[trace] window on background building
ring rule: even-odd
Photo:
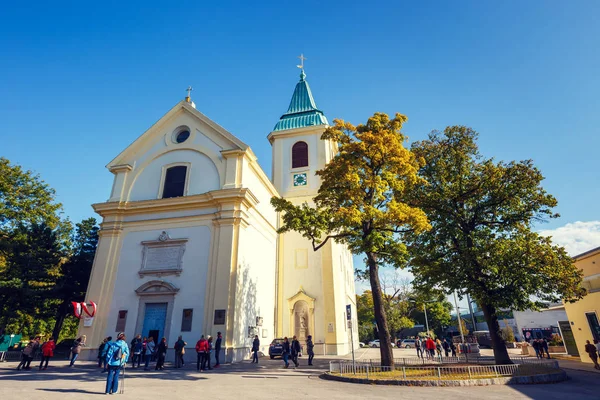
[[[123,332],[125,331],[127,315],[128,311],[126,310],[120,310],[119,312],[118,310],[118,315],[116,327],[115,331],[118,332]]]
[[[600,323],[597,316],[595,312],[589,312],[585,314],[587,315],[586,316],[594,340],[600,340]]]
[[[292,168],[304,167],[308,166],[308,146],[306,142],[301,141],[294,144],[292,148]]]
[[[182,318],[181,331],[184,332],[190,332],[192,329],[193,309],[184,309],[183,311]]]
[[[187,166],[173,166],[175,167],[168,168],[165,175],[162,198],[168,198],[179,197],[184,195],[185,184],[187,172]]]

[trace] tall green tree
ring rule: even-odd
[[[72,240],[71,254],[68,260],[62,265],[61,272],[61,276],[57,283],[56,290],[54,294],[58,302],[55,319],[55,323],[52,336],[58,339],[65,319],[70,313],[71,309],[71,301],[75,301],[79,302],[84,301],[88,283],[90,276],[98,241],[98,230],[97,221],[93,218],[88,218],[77,224]]]
[[[418,207],[412,207],[405,202],[405,196],[412,188],[423,183],[416,173],[422,165],[421,161],[409,150],[404,147],[405,136],[400,131],[407,118],[399,113],[392,120],[386,114],[376,113],[363,125],[354,126],[341,120],[335,120],[334,125],[326,129],[321,138],[338,143],[338,153],[317,175],[321,178],[322,184],[312,206],[305,204],[297,206],[282,198],[274,198],[270,201],[277,211],[282,213],[282,225],[278,232],[296,231],[312,242],[315,252],[330,240],[346,244],[352,253],[365,255],[367,266],[360,272],[369,279],[373,297],[374,315],[378,330],[382,366],[393,366],[393,357],[383,295],[379,278],[379,268],[386,265],[398,268],[405,266],[407,253],[405,245],[397,239],[399,234],[408,231],[420,232],[429,228],[426,216]]]
[[[46,318],[51,305],[53,291],[60,275],[60,267],[65,255],[59,232],[44,224],[35,222],[28,225],[19,225],[10,234],[10,250],[7,255],[5,264],[0,273],[0,302],[2,314],[0,320],[0,326],[7,326],[13,331],[19,332],[35,318]]]
[[[497,311],[502,308],[521,310],[538,309],[546,302],[558,301],[562,298],[568,301],[580,298],[586,292],[579,286],[583,277],[563,248],[552,244],[551,239],[539,235],[532,230],[532,223],[558,217],[552,210],[557,204],[556,199],[541,187],[543,176],[530,160],[506,163],[484,158],[480,153],[476,142],[477,134],[472,129],[462,126],[451,126],[442,133],[432,133],[427,140],[416,143],[411,147],[416,156],[425,160],[418,174],[429,184],[416,186],[410,193],[410,204],[425,211],[433,228],[423,234],[410,236],[410,246],[413,257],[411,263],[416,285],[428,288],[436,287],[451,292],[456,289],[461,295],[468,293],[480,305],[489,328],[496,363],[511,363],[499,328]]]

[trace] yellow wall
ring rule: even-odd
[[[581,300],[575,303],[569,304],[564,304],[582,362],[592,363],[584,348],[587,340],[593,341],[592,333],[585,313],[594,312],[600,320],[600,276],[596,276],[600,273],[600,248],[596,251],[592,251],[586,254],[575,257],[575,265],[584,272],[584,279],[583,286],[588,290],[588,294]]]

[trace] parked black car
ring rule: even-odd
[[[284,339],[282,338],[277,338],[272,341],[272,342],[269,347],[269,355],[271,359],[273,359],[277,356],[280,357],[282,356]]]

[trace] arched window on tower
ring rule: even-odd
[[[308,146],[306,142],[300,141],[294,144],[292,148],[292,168],[304,167],[308,166]]]
[[[162,198],[168,198],[179,197],[184,195],[187,171],[187,166],[174,166],[167,169],[165,175]]]

